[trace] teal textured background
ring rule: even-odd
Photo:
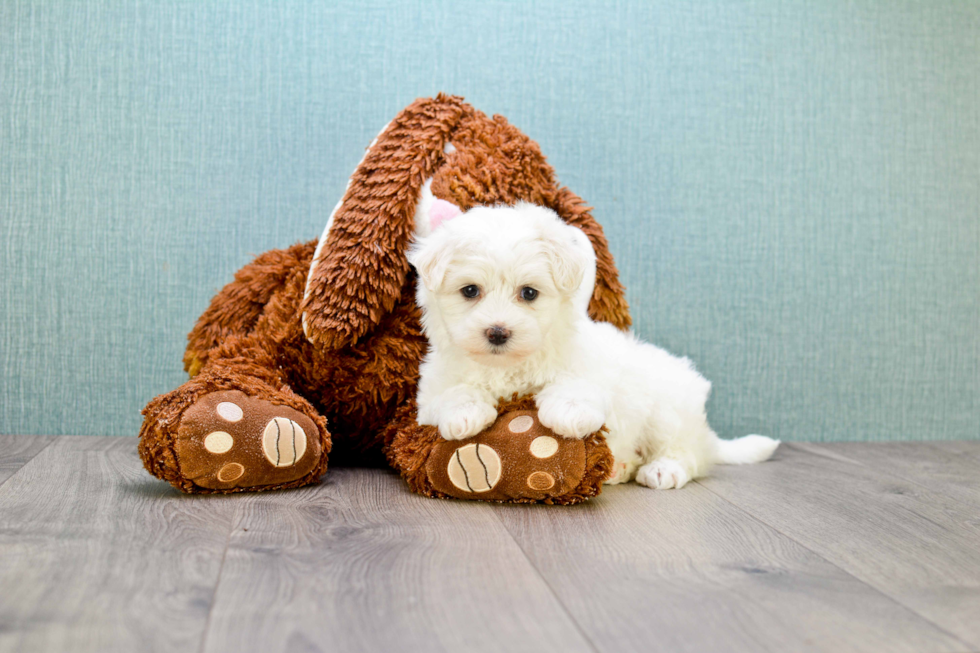
[[[0,10],[0,433],[135,435],[145,401],[185,380],[180,361],[186,333],[213,293],[256,253],[317,237],[365,147],[391,117],[414,98],[446,90],[511,121],[539,142],[561,179],[596,208],[626,284],[639,334],[693,359],[714,384],[709,417],[722,436],[761,432],[790,440],[979,438],[980,424],[980,4],[956,2],[435,2],[30,2],[7,0]]]

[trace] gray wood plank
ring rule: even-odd
[[[0,487],[0,637],[0,651],[191,651],[199,648],[237,501],[233,498],[187,497],[149,476],[139,463],[135,438],[64,437],[51,444]]]
[[[969,504],[980,507],[980,441],[938,441],[934,442],[825,443],[802,446],[808,450],[834,452],[852,460],[885,472],[893,474]]]
[[[44,436],[0,435],[0,486],[16,472],[53,441],[54,437]]]
[[[755,467],[719,468],[714,476],[679,492],[655,492],[634,486],[611,488],[599,499],[580,507],[502,506],[416,498],[394,474],[378,470],[331,470],[326,485],[289,492],[223,497],[187,497],[143,472],[131,438],[46,438],[0,436],[0,472],[11,471],[0,493],[0,650],[198,650],[204,637],[206,650],[616,650],[738,650],[959,651],[979,648],[975,615],[980,613],[979,519],[971,501],[970,448],[958,443],[784,446],[776,461]],[[940,451],[908,458],[923,446]]]
[[[591,647],[493,513],[490,504],[429,499],[410,494],[401,478],[385,470],[333,469],[323,486],[283,493],[248,497],[230,542],[206,638],[205,651],[469,651],[593,651]]]
[[[597,648],[608,652],[799,651],[963,651],[965,647],[957,639],[695,483],[680,491],[655,491],[632,484],[607,488],[599,498],[577,508],[500,506],[497,514]]]
[[[702,485],[800,543],[891,598],[918,613],[977,649],[980,645],[980,527],[976,509],[901,478],[852,461],[837,453],[787,444],[780,448],[777,461],[743,468],[720,467],[712,477],[699,481]]]

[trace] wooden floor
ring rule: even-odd
[[[332,469],[321,486],[277,493],[211,497],[184,496],[143,472],[133,438],[0,436],[0,651],[535,651],[754,651],[910,651],[924,653],[980,651],[980,442],[783,445],[772,462],[741,468],[726,467],[680,491],[653,491],[633,485],[608,488],[601,497],[579,507],[509,506],[427,499],[410,494],[398,476],[383,470]]]

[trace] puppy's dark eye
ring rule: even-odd
[[[520,296],[523,300],[530,302],[535,300],[538,295],[538,291],[536,289],[529,287],[525,287],[521,289]]]
[[[473,299],[478,297],[480,293],[480,288],[476,285],[469,285],[462,288],[460,292],[465,297],[469,299]]]

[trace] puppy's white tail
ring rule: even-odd
[[[717,438],[715,444],[715,459],[717,463],[736,465],[761,462],[770,458],[780,443],[780,441],[762,435],[749,435],[732,440],[725,440]]]

